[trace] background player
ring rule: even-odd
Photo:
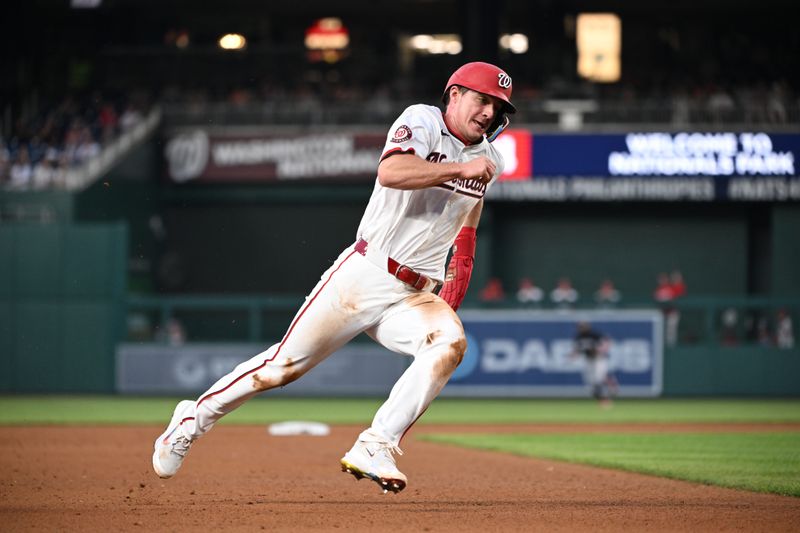
[[[583,356],[585,361],[584,380],[591,388],[593,397],[604,407],[611,407],[611,397],[616,394],[618,386],[614,377],[609,373],[608,364],[608,353],[610,345],[610,339],[593,329],[589,322],[582,321],[578,323],[576,337],[575,335],[572,357]]]
[[[510,101],[513,81],[502,69],[490,64],[477,62],[464,65],[451,75],[442,98],[447,110],[443,113],[436,107],[419,104],[407,108],[391,127],[380,161],[374,189],[352,245],[345,249],[309,294],[280,342],[239,365],[194,401],[180,401],[166,430],[154,443],[153,468],[160,477],[167,478],[176,474],[193,442],[210,430],[220,418],[260,392],[293,382],[362,331],[387,348],[415,359],[395,384],[386,402],[378,409],[370,428],[364,430],[341,460],[342,469],[359,478],[371,478],[385,491],[399,492],[408,480],[396,465],[393,454],[400,454],[400,439],[442,389],[465,353],[466,341],[461,322],[455,313],[463,298],[471,276],[477,229],[486,189],[503,172],[503,159],[490,142],[509,124],[506,114],[516,112]],[[451,244],[454,254],[445,276],[445,262]]]

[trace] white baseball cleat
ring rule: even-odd
[[[394,458],[392,454],[402,455],[400,448],[386,442],[370,442],[358,440],[340,461],[343,471],[351,474],[358,480],[366,477],[376,482],[381,488],[384,494],[390,491],[394,493],[402,491],[408,482],[405,475],[397,469]]]
[[[178,403],[175,409],[171,420],[165,431],[155,441],[152,461],[155,472],[160,478],[170,478],[176,474],[190,448],[192,441],[184,435],[180,428],[181,423],[187,418],[189,418],[194,405],[193,401],[185,400]]]

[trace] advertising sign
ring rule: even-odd
[[[489,190],[488,198],[515,200],[568,201],[800,201],[800,178],[795,162],[800,150],[800,134],[770,134],[762,132],[639,132],[624,134],[532,134],[530,179],[511,182],[503,179]]]
[[[499,181],[513,181],[526,180],[530,179],[531,173],[531,133],[525,130],[515,129],[508,129],[501,134],[493,143],[503,157],[505,165],[503,174],[500,176]]]
[[[534,134],[524,129],[509,129],[493,142],[505,160],[505,172],[488,191],[487,199],[551,201],[673,201],[696,202],[722,201],[775,202],[800,201],[800,177],[795,160],[800,151],[800,134],[776,134],[761,132],[638,132],[615,134]],[[168,179],[175,183],[257,183],[375,181],[380,155],[386,140],[385,134],[374,130],[297,134],[266,132],[242,134],[232,130],[209,131],[198,129],[168,134],[165,151]]]
[[[116,392],[124,394],[155,394],[194,395],[205,390],[241,363],[248,360],[265,349],[264,345],[237,343],[189,343],[177,346],[155,343],[120,343],[116,351]],[[286,387],[270,390],[269,395],[294,396],[340,395],[355,396],[370,396],[386,394],[408,365],[408,358],[399,356],[374,343],[364,345],[348,345],[326,359],[301,379]]]
[[[701,132],[604,134],[534,135],[533,177],[558,176],[728,176],[797,176],[795,165],[795,154],[800,153],[800,135],[780,134],[769,134],[761,132],[721,132],[705,133]]]
[[[176,133],[167,139],[165,151],[168,178],[175,183],[272,183],[298,181],[373,181],[376,177],[379,160],[386,141],[385,133],[343,131],[345,132],[295,135],[264,133],[241,135],[214,133],[198,129],[192,131]],[[502,180],[529,179],[531,170],[530,132],[512,129],[505,132],[495,143],[505,159],[505,169]]]
[[[384,135],[345,133],[290,135],[267,134],[235,135],[210,134],[203,129],[174,135],[167,140],[165,152],[168,167],[167,174],[171,180],[178,183],[195,182],[269,182],[339,178],[374,179],[378,162],[385,140]]]
[[[662,388],[662,316],[657,310],[636,311],[598,311],[576,312],[516,311],[464,311],[461,315],[468,341],[467,353],[442,393],[449,396],[589,397],[590,389],[583,377],[586,361],[573,353],[577,324],[581,321],[588,321],[594,329],[610,339],[608,362],[610,373],[617,379],[620,396],[652,397],[660,395]]]

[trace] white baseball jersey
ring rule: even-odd
[[[355,243],[345,249],[307,297],[281,341],[239,365],[200,396],[191,409],[185,409],[178,424],[186,438],[195,439],[206,433],[220,418],[260,392],[284,385],[300,377],[363,331],[389,350],[414,357],[413,362],[398,380],[386,401],[377,412],[371,426],[358,437],[366,442],[377,437],[395,446],[441,390],[460,361],[466,348],[465,334],[459,318],[445,301],[428,289],[419,290],[403,282],[387,270],[386,255],[431,278],[442,280],[447,253],[468,214],[484,195],[489,186],[474,180],[452,180],[441,185],[419,190],[396,190],[376,184],[356,236],[368,242],[368,249]],[[495,162],[497,168],[491,184],[503,171],[503,158],[485,139],[468,146],[448,129],[439,110],[432,106],[414,105],[405,110],[391,128],[382,158],[398,153],[410,153],[433,162],[465,162],[484,155]]]
[[[430,162],[466,162],[481,156],[491,159],[496,164],[496,172],[489,184],[483,184],[476,180],[455,180],[430,188],[415,190],[401,190],[384,187],[377,180],[370,200],[358,229],[357,238],[362,238],[394,259],[431,278],[442,280],[448,251],[471,210],[503,171],[504,162],[500,153],[484,137],[479,143],[467,145],[447,128],[441,112],[437,107],[419,104],[408,107],[394,123],[389,132],[381,159],[400,153],[414,154]]]

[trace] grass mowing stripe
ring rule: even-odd
[[[674,422],[690,423],[697,422],[735,423],[740,422],[800,422],[800,399],[621,399],[616,401],[612,409],[602,410],[594,400],[540,399],[462,399],[440,398],[435,400],[420,422],[427,423],[613,423]]]
[[[765,423],[772,422],[800,422],[800,399],[775,400],[771,399],[698,399],[618,400],[612,410],[601,410],[593,400],[527,399],[467,399],[437,398],[418,424],[551,423],[621,423],[676,422],[688,423],[721,422]],[[17,424],[95,424],[166,423],[179,398],[112,396],[0,396],[0,425]],[[263,397],[252,400],[223,419],[221,423],[259,424],[285,420],[313,420],[335,424],[368,424],[385,398],[292,398],[267,394]]]
[[[65,424],[167,424],[179,398],[103,397],[97,396],[58,396],[12,397],[0,397],[0,425]],[[310,420],[336,424],[369,423],[382,401],[375,399],[331,399],[283,398],[258,399],[249,402],[221,420],[221,424],[263,424],[288,420]]]
[[[461,435],[449,434],[419,435],[419,439],[462,446],[613,468],[677,479],[761,492],[773,493],[800,497],[800,432],[756,433],[604,434],[559,434]]]

